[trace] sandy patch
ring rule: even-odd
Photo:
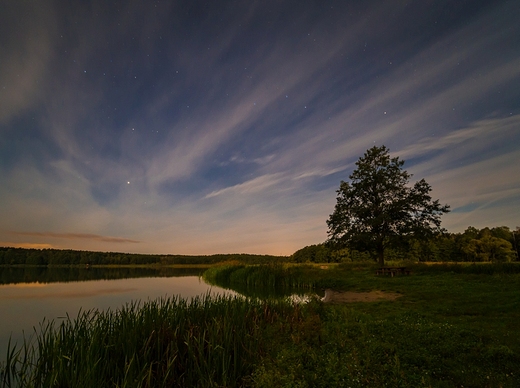
[[[349,291],[345,292],[336,291],[329,289],[325,289],[325,295],[322,299],[323,302],[330,303],[339,303],[362,302],[369,302],[387,300],[395,300],[402,295],[397,293],[379,291],[361,292],[353,292]]]

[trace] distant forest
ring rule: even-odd
[[[284,256],[258,255],[248,254],[226,254],[204,255],[165,255],[143,254],[135,254],[112,252],[101,252],[53,249],[30,249],[20,248],[0,247],[0,265],[27,265],[42,266],[95,265],[186,265],[213,264],[221,262],[234,261],[238,261],[242,263],[259,264],[288,261],[290,257]]]
[[[232,261],[248,264],[263,264],[293,262],[298,263],[313,263],[365,261],[373,258],[369,249],[333,248],[324,243],[303,247],[290,256],[255,255],[251,254],[180,255],[135,254],[112,252],[101,252],[49,249],[32,249],[0,247],[0,265],[32,265],[36,266],[99,265],[184,265],[213,264]],[[462,233],[444,233],[427,240],[402,240],[398,246],[388,249],[387,260],[406,260],[426,262],[506,262],[519,261],[520,251],[520,227],[515,230],[504,226],[500,227],[478,229],[470,226]]]
[[[386,260],[408,260],[426,262],[506,262],[519,261],[520,251],[519,247],[520,241],[520,227],[513,231],[509,227],[503,226],[499,227],[478,229],[470,226],[462,233],[443,233],[426,240],[408,240],[404,239],[397,245],[388,249]],[[373,259],[371,250],[359,247],[355,249],[350,248],[334,249],[324,243],[305,247],[295,252],[291,257],[291,261],[300,263],[309,262],[345,262],[367,260]]]

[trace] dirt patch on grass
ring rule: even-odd
[[[401,296],[401,294],[390,292],[377,291],[363,292],[354,292],[348,291],[344,292],[340,291],[336,291],[329,289],[325,289],[325,295],[322,299],[323,302],[330,303],[340,303],[363,302],[370,302],[386,300],[394,300]]]

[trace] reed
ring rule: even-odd
[[[211,268],[204,272],[203,277],[205,281],[211,284],[216,284],[222,287],[229,288],[234,288],[238,285],[258,289],[311,289],[315,287],[315,280],[305,275],[308,268],[304,266],[290,266],[282,264],[274,264],[270,265],[251,266],[241,265],[232,265],[220,266]]]
[[[188,301],[178,298],[164,299],[142,303],[131,303],[116,311],[99,311],[95,310],[82,312],[74,319],[68,317],[59,324],[47,321],[42,323],[33,340],[26,341],[19,347],[10,345],[6,361],[0,367],[1,385],[7,387],[184,387],[244,386],[243,379],[252,373],[253,366],[263,352],[262,330],[277,321],[297,319],[302,312],[298,307],[282,301],[263,302],[234,297],[217,297],[203,296]]]

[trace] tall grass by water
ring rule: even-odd
[[[206,270],[203,275],[204,282],[227,289],[231,289],[240,293],[248,297],[265,299],[270,298],[288,297],[298,295],[302,296],[310,293],[315,295],[313,291],[315,283],[304,275],[306,267],[302,265],[297,266],[284,264],[258,265],[250,266],[239,264],[225,264]]]
[[[294,266],[279,264],[251,266],[238,264],[240,265],[224,265],[211,268],[205,271],[203,275],[204,280],[212,284],[231,284],[235,285],[239,284],[251,287],[264,288],[291,288],[312,289],[315,285],[313,280],[305,276],[306,267],[302,265],[298,266]]]
[[[301,309],[297,306],[282,302],[272,302],[249,301],[242,298],[204,296],[188,301],[176,298],[129,304],[117,311],[87,311],[79,314],[76,319],[67,318],[61,323],[43,322],[34,339],[18,347],[13,346],[8,350],[7,359],[0,369],[2,387],[205,387],[222,386],[229,387],[246,385],[244,379],[251,374],[254,363],[263,352],[261,329],[277,322],[291,322],[300,320]]]

